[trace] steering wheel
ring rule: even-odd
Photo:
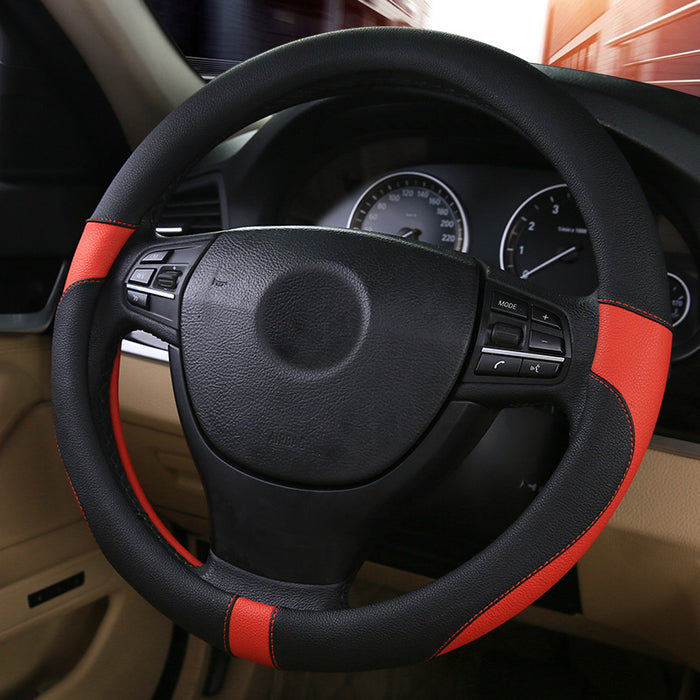
[[[499,50],[461,38],[418,30],[382,28],[338,32],[298,41],[244,62],[210,83],[175,110],[137,148],[111,184],[82,234],[57,313],[53,341],[53,402],[58,443],[76,497],[101,549],[118,572],[151,603],[182,627],[234,655],[283,669],[358,670],[420,662],[451,650],[491,630],[532,603],[579,559],[607,522],[629,486],[651,437],[665,387],[672,338],[664,264],[653,220],[638,182],[610,138],[584,109],[535,68]],[[578,299],[540,289],[466,256],[391,236],[338,229],[268,226],[165,239],[154,233],[159,208],[188,166],[233,132],[262,117],[298,103],[378,87],[420,90],[478,104],[514,127],[551,162],[568,185],[587,224],[598,272],[598,294]],[[568,417],[569,447],[547,484],[520,517],[488,547],[444,577],[390,601],[350,609],[346,594],[372,533],[411,496],[462,460],[488,424],[488,409],[530,403],[553,403]],[[171,372],[182,425],[207,493],[212,529],[211,552],[203,564],[179,544],[160,521],[140,489],[124,443],[117,401],[118,351],[121,338],[132,329],[143,329],[169,342]],[[492,330],[497,322],[517,329],[518,343],[504,347]]]

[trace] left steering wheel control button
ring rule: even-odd
[[[154,286],[161,289],[172,290],[176,289],[179,281],[184,272],[184,269],[176,267],[164,266],[159,271],[155,281]]]
[[[169,250],[155,250],[157,251],[152,251],[145,256],[143,258],[141,262],[145,264],[146,263],[161,263],[166,261],[170,255],[171,251]]]
[[[476,374],[482,375],[499,376],[508,376],[513,377],[519,375],[522,363],[522,359],[518,357],[507,356],[503,356],[495,354],[483,353],[480,358],[476,370]]]
[[[149,297],[146,293],[133,290],[127,288],[127,300],[131,305],[145,309],[149,309]]]
[[[563,339],[560,337],[544,333],[537,330],[532,330],[530,334],[529,345],[530,350],[558,354],[563,354]]]
[[[500,293],[499,291],[493,292],[491,308],[495,311],[525,319],[528,319],[528,304],[525,302]]]
[[[133,310],[135,306],[169,325],[177,328],[179,321],[179,308],[181,294],[189,274],[212,240],[202,238],[198,240],[181,244],[177,247],[152,249],[141,252],[138,260],[134,262],[130,270],[125,277],[126,304]]]
[[[153,277],[156,271],[154,268],[138,268],[134,270],[129,278],[129,282],[142,285],[148,285]]]

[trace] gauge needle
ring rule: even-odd
[[[399,230],[398,235],[403,238],[407,238],[411,239],[418,240],[422,233],[421,229],[414,228],[410,228],[406,227]]]
[[[527,279],[533,274],[552,264],[557,261],[571,253],[577,250],[577,246],[571,246],[571,247],[545,261],[532,269],[524,271],[521,275],[521,279]]]

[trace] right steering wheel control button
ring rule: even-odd
[[[520,371],[520,377],[549,379],[557,376],[560,369],[560,364],[555,362],[550,362],[541,360],[523,359]]]
[[[514,348],[520,345],[523,335],[521,327],[504,323],[495,323],[491,330],[491,341],[496,347],[510,348]]]
[[[539,323],[561,330],[562,328],[561,322],[557,316],[551,312],[540,307],[534,306],[532,308],[532,320]]]
[[[483,353],[480,358],[475,371],[477,375],[506,376],[518,376],[521,368],[522,359],[518,357],[507,356],[503,356],[495,354]]]
[[[557,354],[563,354],[563,341],[561,337],[547,334],[537,330],[531,330],[530,334],[529,345],[530,350],[539,351]]]
[[[495,311],[525,319],[528,319],[528,305],[524,302],[498,292],[493,292],[491,308]]]

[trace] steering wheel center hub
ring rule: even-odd
[[[199,262],[183,295],[181,323],[183,365],[191,406],[210,445],[230,464],[275,481],[321,487],[343,486],[371,480],[396,464],[416,444],[440,412],[461,372],[469,345],[477,305],[479,268],[471,259],[385,236],[336,230],[296,229],[282,231],[256,228],[221,234]]]
[[[273,282],[263,295],[257,314],[257,325],[261,343],[266,345],[281,361],[298,370],[317,371],[329,370],[349,361],[366,335],[370,314],[368,294],[362,282],[345,266],[322,266],[313,265],[282,276]]]

